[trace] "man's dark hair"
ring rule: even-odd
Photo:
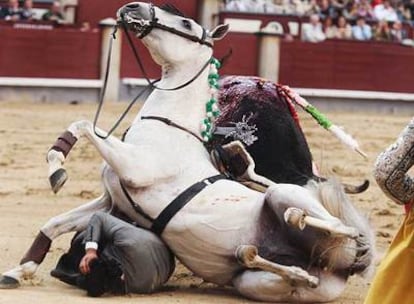
[[[124,280],[121,279],[122,271],[118,263],[114,260],[105,260],[100,258],[95,260],[90,263],[90,273],[86,275],[85,280],[86,285],[87,295],[91,297],[98,297],[102,295],[106,292],[109,292],[115,294],[124,294],[126,293]]]

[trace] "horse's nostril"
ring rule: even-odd
[[[126,8],[131,9],[136,9],[140,7],[140,4],[138,3],[129,3],[131,4],[127,4],[126,7]]]

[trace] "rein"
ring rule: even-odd
[[[190,130],[179,125],[175,123],[169,119],[164,117],[154,116],[143,116],[142,115],[141,120],[156,120],[164,123],[169,126],[171,126],[186,132],[193,136],[194,137],[199,141],[204,144],[203,140],[196,134]]]
[[[161,80],[159,79],[151,81],[147,74],[143,64],[133,43],[127,27],[127,23],[125,19],[125,14],[121,14],[121,22],[119,22],[122,27],[127,38],[128,43],[133,53],[140,70],[148,84],[130,103],[125,110],[107,133],[105,136],[98,133],[96,127],[101,111],[103,105],[107,87],[111,62],[113,42],[116,38],[116,33],[119,25],[114,26],[114,29],[111,35],[112,37],[109,42],[109,48],[103,86],[100,94],[97,111],[96,112],[93,123],[93,128],[94,134],[100,138],[105,140],[112,134],[129,112],[138,99],[146,92],[151,89],[155,89],[163,91],[175,91],[186,87],[195,81],[205,70],[209,65],[214,56],[211,56],[197,73],[187,81],[182,84],[172,88],[164,88],[154,85]],[[203,34],[202,38],[190,35],[159,23],[155,15],[155,10],[153,5],[151,4],[150,8],[151,14],[151,20],[139,37],[141,39],[150,33],[153,28],[158,28],[172,33],[198,43],[206,45],[212,48],[212,44],[205,40],[207,36],[206,30],[203,27]],[[180,127],[180,129],[186,129],[184,128]]]

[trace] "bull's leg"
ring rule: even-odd
[[[336,236],[347,236],[355,239],[358,235],[358,229],[344,225],[340,219],[331,215],[313,195],[310,191],[300,186],[289,184],[278,184],[270,186],[266,193],[266,201],[275,212],[283,212],[287,223],[297,226],[299,228],[303,229],[306,224],[326,231]]]
[[[153,184],[155,180],[167,178],[178,173],[178,169],[174,166],[170,166],[165,158],[165,151],[158,151],[151,148],[151,143],[147,142],[141,146],[123,142],[114,136],[110,136],[106,139],[102,139],[94,133],[91,121],[82,120],[71,124],[65,133],[57,141],[61,143],[56,143],[48,153],[47,158],[49,165],[49,174],[54,192],[58,191],[66,179],[66,174],[63,168],[63,163],[70,148],[80,137],[85,136],[93,144],[104,159],[126,185],[135,188],[148,186]],[[107,135],[104,131],[97,129],[98,133],[103,136]],[[152,138],[147,141],[153,141],[158,139]],[[67,140],[62,139],[63,137]]]
[[[288,283],[292,286],[306,286],[314,288],[318,285],[318,278],[311,275],[306,271],[299,267],[293,266],[286,266],[275,263],[267,260],[259,256],[257,247],[249,245],[242,245],[237,248],[235,255],[239,262],[244,266],[248,268],[253,268],[262,270],[276,274],[281,277],[284,281]]]
[[[233,279],[233,284],[242,295],[256,301],[262,301],[278,303],[312,303],[329,302],[334,300],[340,296],[344,289],[346,281],[342,278],[323,271],[318,273],[319,281],[319,285],[315,288],[310,288],[306,286],[293,286],[280,276],[274,273],[260,270],[245,270]]]
[[[107,210],[111,207],[109,194],[105,194],[100,197],[88,203],[70,211],[52,218],[43,226],[31,246],[22,259],[20,265],[4,273],[0,278],[0,289],[15,288],[19,286],[19,282],[24,279],[33,277],[38,267],[44,259],[48,251],[53,240],[62,234],[74,231],[80,231],[85,229],[90,218],[96,211]]]

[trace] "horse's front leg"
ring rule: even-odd
[[[33,277],[38,267],[43,261],[50,247],[53,240],[62,234],[74,231],[81,231],[85,229],[90,218],[95,212],[100,211],[109,210],[111,203],[110,195],[106,193],[100,197],[88,203],[70,211],[52,218],[43,226],[29,249],[20,262],[20,265],[4,273],[0,278],[0,289],[17,288],[19,285],[20,280]]]
[[[166,151],[159,148],[161,139],[157,139],[151,135],[144,139],[145,143],[141,143],[133,144],[124,142],[113,136],[103,139],[96,135],[91,122],[83,120],[71,124],[67,130],[57,141],[48,153],[47,158],[49,165],[49,176],[52,188],[56,192],[61,188],[67,177],[63,165],[67,155],[74,144],[80,137],[85,136],[96,148],[106,162],[115,172],[120,179],[128,186],[135,188],[150,186],[157,180],[172,176],[176,174],[177,168],[170,165],[169,161],[165,156]],[[107,134],[98,128],[96,131],[103,136]]]
[[[347,226],[338,218],[330,214],[315,197],[314,198],[310,191],[303,187],[290,184],[279,184],[269,187],[266,193],[266,201],[275,212],[283,212],[284,216],[284,219],[287,223],[300,229],[304,229],[307,225],[327,232],[333,236],[343,236],[353,238],[358,237],[359,233],[358,229]]]

